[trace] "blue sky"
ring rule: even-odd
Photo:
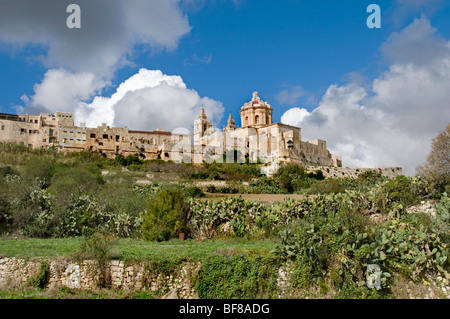
[[[333,152],[342,154],[344,163],[350,166],[405,166],[410,171],[427,157],[430,139],[444,128],[450,117],[444,106],[447,96],[440,96],[441,91],[430,93],[429,102],[437,106],[429,111],[441,116],[424,118],[420,113],[405,124],[396,122],[394,115],[408,113],[407,102],[399,99],[409,89],[402,87],[395,91],[389,81],[401,75],[400,82],[413,84],[405,79],[417,78],[422,71],[431,76],[436,65],[424,61],[440,61],[446,66],[450,33],[450,5],[445,0],[370,0],[265,1],[247,0],[136,0],[132,1],[3,0],[0,8],[0,113],[73,111],[79,119],[94,125],[104,121],[111,125],[127,125],[132,128],[145,129],[185,127],[191,130],[191,124],[202,103],[219,129],[231,113],[239,125],[239,108],[249,100],[254,89],[274,107],[274,121],[301,126],[304,138],[324,138]],[[81,6],[81,29],[67,29],[65,9],[70,2]],[[382,29],[370,29],[366,26],[367,6],[374,3],[381,7]],[[411,132],[417,121],[424,120],[420,142]],[[403,146],[407,155],[397,156],[394,151],[405,143],[405,138],[415,142],[413,146]],[[336,111],[348,112],[347,120],[332,117]],[[426,110],[427,99],[423,103],[410,110]],[[160,70],[160,73],[143,75],[142,70]],[[162,78],[170,78],[168,88],[161,84]],[[447,69],[440,67],[444,77],[446,82]],[[352,105],[358,105],[359,112],[351,111]],[[392,141],[392,135],[399,136],[399,141]],[[121,83],[125,93],[118,94]],[[374,154],[384,154],[374,161]],[[105,110],[112,113],[102,118]],[[168,113],[160,116],[154,112]]]

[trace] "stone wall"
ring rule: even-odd
[[[46,262],[49,266],[48,281],[45,288],[54,289],[65,287],[77,289],[85,289],[92,290],[103,285],[109,288],[120,288],[126,290],[148,290],[164,294],[170,292],[172,297],[184,299],[194,299],[198,298],[194,290],[191,286],[191,278],[198,270],[201,264],[186,263],[172,275],[165,275],[161,273],[153,273],[149,270],[148,265],[145,261],[139,263],[127,264],[122,261],[113,260],[106,263],[102,273],[96,261],[85,261],[78,263],[62,260],[27,261],[15,258],[0,258],[0,289],[18,288],[27,282],[27,280],[34,279],[38,276],[42,262]]]
[[[146,290],[157,292],[163,299],[198,299],[191,280],[196,277],[201,265],[200,263],[185,263],[171,275],[166,275],[149,271],[148,265],[146,261],[129,264],[117,260],[107,262],[103,274],[107,283],[106,288],[118,288],[131,291]],[[56,289],[64,287],[76,289],[94,290],[99,287],[100,273],[97,261],[84,261],[79,263],[63,260],[38,260],[30,261],[14,258],[0,258],[0,289],[13,289],[21,287],[30,279],[35,279],[39,274],[42,262],[46,262],[49,267],[48,281],[46,285],[47,289]],[[405,279],[401,276],[395,276],[392,285],[393,297],[403,299],[429,299],[450,298],[450,284],[448,279],[440,276],[427,275],[427,282],[416,284]],[[333,298],[337,292],[330,290],[325,296],[321,295],[315,296],[315,289],[309,291],[307,295],[302,295],[302,290],[292,289],[289,278],[292,274],[292,264],[287,263],[279,268],[277,281],[278,297],[282,299],[301,298]]]
[[[371,171],[380,172],[384,176],[390,178],[394,178],[402,174],[402,167],[387,167],[365,168],[361,168],[339,167],[326,167],[312,166],[308,166],[307,169],[308,172],[312,172],[315,170],[321,170],[326,178],[334,178],[332,177],[341,178],[349,177],[352,178],[356,178],[362,173],[367,171]]]

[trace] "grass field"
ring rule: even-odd
[[[225,254],[229,252],[237,253],[242,252],[258,255],[265,255],[275,248],[276,244],[275,240],[249,240],[238,238],[233,239],[221,240],[196,241],[192,239],[182,240],[175,239],[165,242],[148,242],[140,240],[124,239],[119,239],[114,246],[112,254],[114,258],[126,261],[136,261],[148,259],[161,261],[166,260],[200,260],[218,252]],[[0,240],[0,257],[13,257],[26,259],[39,258],[70,258],[75,252],[79,250],[83,240],[82,236],[77,238],[59,239],[32,239]]]

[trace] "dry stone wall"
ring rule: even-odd
[[[128,264],[121,261],[110,261],[105,265],[103,274],[107,284],[107,288],[119,288],[132,291],[145,290],[156,292],[164,299],[198,299],[191,280],[195,278],[201,265],[200,263],[185,263],[176,271],[170,275],[150,271],[145,261],[140,263]],[[46,262],[49,267],[48,281],[45,288],[54,289],[65,287],[75,289],[96,290],[101,280],[99,268],[96,261],[85,261],[78,263],[61,260],[47,260],[27,261],[15,258],[0,258],[0,289],[13,289],[21,287],[29,280],[37,277],[40,271],[42,262]],[[450,298],[450,284],[448,279],[436,276],[427,276],[428,283],[422,284],[417,284],[407,281],[400,276],[393,283],[393,293],[396,298],[418,299],[429,299]],[[277,285],[279,298],[300,298],[298,292],[290,286],[289,278],[292,274],[292,264],[286,264],[278,269]]]
[[[394,178],[402,174],[402,167],[387,167],[365,168],[361,168],[339,167],[332,167],[312,166],[308,166],[307,169],[308,172],[312,172],[316,170],[322,170],[324,177],[329,178],[345,178],[349,177],[352,178],[356,178],[362,173],[367,171],[371,171],[380,172],[384,176],[390,178]]]
[[[190,280],[198,270],[201,264],[187,263],[173,274],[169,275],[165,275],[161,273],[154,273],[148,269],[146,262],[127,264],[122,261],[111,261],[107,262],[103,269],[99,268],[98,263],[94,261],[87,260],[80,263],[75,263],[68,261],[59,260],[27,261],[15,258],[0,258],[0,289],[12,289],[20,287],[29,280],[36,278],[39,273],[42,262],[46,262],[49,266],[49,273],[46,288],[55,289],[66,287],[74,289],[87,289],[92,290],[102,285],[113,288],[120,288],[126,290],[148,290],[163,293],[172,292],[170,296],[185,299],[196,299],[197,297]]]

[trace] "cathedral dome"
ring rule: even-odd
[[[241,116],[241,121],[242,127],[261,127],[266,126],[272,124],[272,109],[269,103],[262,101],[259,96],[259,92],[253,92],[251,101],[248,102],[243,105],[240,112]]]

